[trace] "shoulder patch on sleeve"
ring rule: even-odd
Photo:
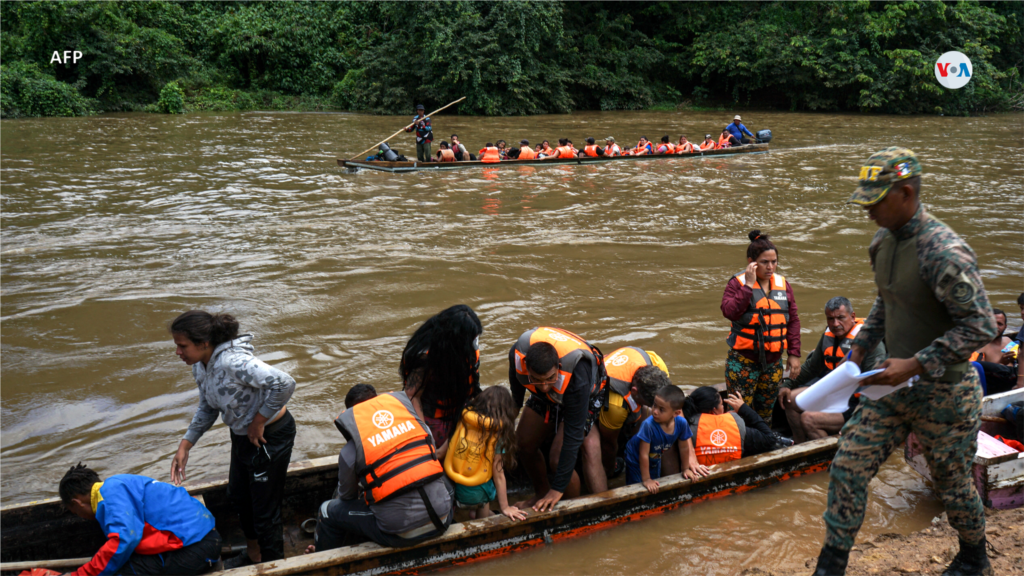
[[[965,280],[962,280],[953,285],[950,294],[953,300],[960,304],[965,304],[969,302],[974,298],[975,290],[974,285]]]
[[[952,264],[948,264],[940,275],[936,287],[936,291],[940,294],[945,294],[948,289],[960,275],[960,268]]]

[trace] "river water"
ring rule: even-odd
[[[718,308],[725,282],[745,266],[746,233],[754,227],[770,233],[780,248],[781,271],[793,284],[803,323],[803,349],[810,352],[824,328],[823,305],[830,296],[846,295],[865,316],[874,297],[866,246],[876,228],[859,209],[845,205],[864,157],[894,143],[914,149],[924,165],[923,196],[928,207],[965,237],[977,253],[989,297],[1019,325],[1015,300],[1024,286],[1021,166],[1024,162],[1024,115],[963,118],[743,112],[747,127],[774,130],[770,155],[625,163],[604,166],[492,168],[429,174],[345,173],[334,164],[397,129],[407,118],[257,112],[174,116],[132,114],[0,121],[2,239],[2,471],[0,495],[4,504],[52,496],[65,469],[82,460],[105,474],[138,473],[166,480],[171,457],[198,401],[190,371],[176,358],[166,324],[189,308],[230,311],[253,334],[261,358],[293,374],[299,386],[289,405],[300,426],[293,460],[336,454],[340,438],[332,423],[349,386],[364,381],[384,390],[399,389],[398,358],[406,339],[425,318],[456,302],[470,304],[482,318],[482,381],[486,386],[504,382],[508,347],[522,331],[542,323],[567,328],[588,338],[607,352],[628,343],[656,351],[667,361],[674,383],[688,387],[722,382],[728,325]],[[820,547],[827,475],[819,474],[770,488],[699,505],[574,541],[497,561],[486,569],[504,573],[605,573],[631,569],[670,574],[732,574],[746,567],[801,563]],[[511,141],[615,136],[629,146],[640,136],[717,133],[733,113],[619,112],[521,118],[437,117],[438,141],[456,131],[472,149],[499,138]],[[873,484],[867,533],[918,530],[942,509],[922,480],[894,455]],[[191,452],[189,480],[225,475],[229,456],[228,432],[220,423]],[[413,157],[412,137],[404,134],[393,147]]]

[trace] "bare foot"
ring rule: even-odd
[[[316,552],[315,551],[315,545],[312,544],[307,546],[304,552],[304,554],[308,554]]]
[[[477,510],[475,509],[471,509],[468,511],[468,515],[471,520],[477,519]]]

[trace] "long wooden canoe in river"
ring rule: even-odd
[[[507,160],[496,163],[484,163],[480,161],[446,162],[422,162],[412,161],[398,162],[337,159],[338,165],[352,170],[369,169],[394,173],[488,167],[572,165],[588,165],[621,162],[652,161],[674,160],[747,154],[761,154],[769,152],[769,144],[761,143],[714,150],[710,150],[689,154],[673,154],[605,157],[584,157],[567,159],[549,158],[537,160]]]
[[[623,486],[595,495],[560,502],[552,512],[530,513],[526,521],[512,522],[501,515],[453,524],[443,536],[410,548],[392,549],[369,543],[304,555],[300,552],[313,540],[297,527],[303,520],[312,517],[319,503],[331,496],[337,482],[337,458],[329,457],[294,463],[289,468],[284,507],[286,559],[228,571],[233,576],[265,574],[375,574],[423,571],[491,558],[575,537],[703,501],[729,496],[827,469],[837,448],[837,437],[830,437],[716,466],[709,476],[692,482],[677,475],[661,479],[660,492],[651,495],[642,485]],[[8,573],[22,568],[10,563],[66,558],[83,558],[93,554],[105,539],[96,522],[82,520],[63,510],[58,498],[0,508],[0,571]],[[242,542],[236,518],[227,501],[226,479],[188,485],[190,493],[202,499],[217,519],[217,528],[229,543]]]

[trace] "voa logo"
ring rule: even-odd
[[[935,75],[939,83],[943,86],[950,89],[959,89],[966,85],[970,80],[973,73],[972,63],[968,57],[962,53],[957,51],[943,53],[937,60],[935,70]]]

